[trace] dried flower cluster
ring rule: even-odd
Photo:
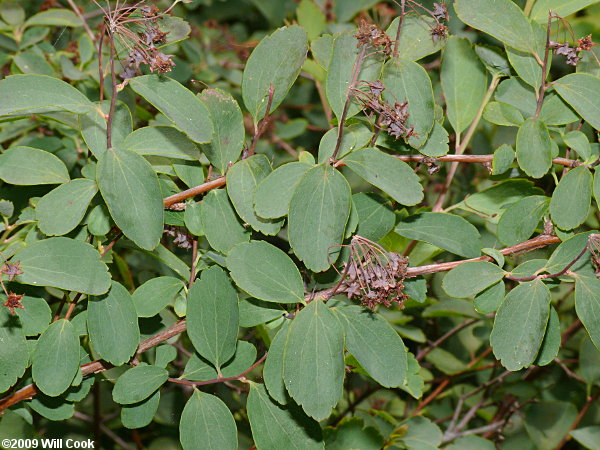
[[[7,300],[3,304],[3,306],[8,308],[13,316],[15,308],[25,309],[20,300],[25,296],[22,294],[16,294],[7,290],[3,282],[0,277],[0,283],[4,292],[7,296]],[[19,268],[20,260],[13,264],[6,261],[0,270],[0,274],[7,275],[8,281],[12,281],[16,277],[24,272]]]
[[[350,246],[350,256],[342,274],[345,278],[341,290],[345,292],[349,298],[360,299],[363,306],[374,309],[379,305],[389,307],[395,302],[401,307],[407,297],[403,292],[404,288],[403,281],[405,277],[408,263],[407,258],[392,252],[388,252],[376,243],[360,236],[353,236]]]
[[[434,41],[437,39],[443,39],[447,38],[448,34],[448,27],[442,22],[448,22],[449,18],[448,11],[446,5],[442,3],[433,3],[434,8],[431,14],[436,21],[437,25],[431,29],[431,35]]]
[[[555,55],[562,55],[566,57],[566,64],[576,66],[581,59],[579,55],[580,51],[588,51],[597,44],[592,42],[592,37],[591,34],[583,38],[577,40],[577,45],[571,46],[568,42],[562,43],[551,41],[549,43],[549,48],[553,49]]]
[[[354,89],[354,93],[363,103],[366,110],[379,116],[378,126],[384,128],[387,133],[396,139],[403,137],[407,139],[416,135],[413,127],[408,127],[406,123],[409,116],[408,105],[407,101],[400,103],[397,102],[392,105],[382,99],[381,95],[385,89],[381,81],[378,80],[374,82],[362,82],[368,87],[366,92],[359,89]]]
[[[188,234],[181,231],[179,227],[171,226],[167,226],[164,231],[164,235],[165,234],[169,236],[174,237],[173,243],[180,248],[187,249],[192,248],[192,241],[193,243],[192,237]]]
[[[587,245],[589,250],[591,254],[591,260],[595,270],[596,277],[600,278],[600,234],[594,234],[590,234]]]
[[[392,55],[392,42],[388,35],[376,25],[368,22],[362,19],[356,35],[355,36],[358,41],[357,48],[366,45],[370,45],[377,49],[381,49],[386,56]]]

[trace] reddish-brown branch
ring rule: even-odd
[[[571,425],[568,431],[564,437],[561,441],[557,446],[555,450],[559,450],[567,443],[570,438],[569,434],[572,430],[576,429],[579,424],[590,408],[596,401],[600,396],[600,390],[593,395],[589,397],[584,405]]]
[[[209,182],[203,183],[203,184],[178,193],[165,198],[163,201],[166,208],[174,204],[195,196],[223,186],[226,184],[226,178],[222,176]]]
[[[272,104],[274,93],[274,88],[273,84],[270,84],[268,92],[268,99],[264,115],[262,119],[259,124],[255,125],[255,133],[253,137],[251,146],[245,156],[248,157],[254,155],[256,146],[259,139],[266,130],[269,122],[269,116]]]

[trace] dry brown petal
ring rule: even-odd
[[[12,292],[9,292],[8,297],[3,306],[7,307],[10,311],[13,316],[15,313],[15,308],[24,309],[26,308],[22,305],[21,300],[24,296],[23,294],[19,295]]]

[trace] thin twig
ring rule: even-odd
[[[550,46],[550,37],[552,17],[553,17],[552,11],[548,11],[548,18],[546,34],[546,39],[544,57],[542,67],[541,84],[538,93],[537,104],[536,111],[534,117],[535,119],[539,118],[542,107],[546,89],[547,89],[546,80],[548,59]]]
[[[112,30],[108,29],[108,33],[110,44],[110,64],[111,76],[112,90],[110,103],[110,107],[107,119],[106,127],[107,147],[108,151],[112,149],[112,123],[116,105],[117,94],[117,84],[114,61],[115,59],[115,55],[114,36]]]
[[[73,0],[67,0],[68,3],[71,8],[81,21],[84,29],[92,41],[92,42],[95,41],[95,36],[93,32],[89,26],[84,16]]]
[[[515,281],[523,282],[530,281],[537,279],[557,278],[567,273],[570,268],[588,251],[588,245],[586,244],[582,251],[566,266],[560,271],[556,273],[548,274],[544,274],[521,277],[505,276],[505,278]]]
[[[555,450],[559,450],[567,443],[570,438],[570,431],[575,430],[592,405],[593,405],[600,396],[600,390],[592,396],[588,397],[586,402],[569,428],[568,432],[565,435],[561,441],[556,447]]]
[[[210,380],[200,381],[191,381],[183,379],[172,378],[168,378],[168,381],[179,384],[196,387],[201,386],[227,382],[245,379],[245,375],[246,375],[261,364],[266,358],[268,354],[268,351],[258,360],[250,367],[239,374],[235,376],[229,377],[218,377],[214,379]]]
[[[417,361],[420,361],[429,353],[435,348],[439,346],[449,338],[465,328],[482,319],[470,319],[463,322],[457,326],[453,328],[447,332],[435,341],[431,343],[428,347],[422,350],[418,353],[416,357]]]
[[[188,285],[188,288],[191,288],[195,280],[196,276],[197,254],[198,256],[198,239],[199,238],[195,237],[192,241],[192,261],[191,268],[190,277]]]
[[[355,61],[353,68],[352,77],[346,92],[346,98],[341,117],[339,118],[337,139],[334,151],[330,160],[335,161],[340,148],[343,136],[344,125],[345,121],[352,97],[352,90],[356,84],[361,70],[366,51],[366,45],[363,45]]]
[[[401,0],[401,12],[400,14],[398,26],[394,43],[393,54],[394,57],[398,57],[398,50],[401,33],[405,12],[405,4],[406,0]]]
[[[268,94],[268,99],[264,115],[258,124],[255,125],[255,133],[253,137],[252,143],[250,148],[246,154],[246,158],[247,157],[254,155],[256,146],[261,135],[265,132],[268,125],[270,111],[272,104],[274,93],[274,87],[272,82],[269,87]]]

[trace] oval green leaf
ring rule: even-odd
[[[35,242],[23,248],[13,256],[13,261],[20,261],[20,269],[24,272],[15,279],[20,283],[38,286],[49,286],[94,295],[106,293],[110,286],[110,277],[107,266],[101,261],[98,251],[88,243],[63,237],[56,237]]]
[[[126,137],[121,147],[122,148],[141,155],[150,155],[192,161],[197,161],[200,157],[200,153],[195,143],[190,140],[185,134],[172,127],[166,126],[148,126],[136,130]]]
[[[62,319],[51,324],[42,334],[38,340],[32,360],[32,374],[33,380],[41,391],[48,396],[55,397],[61,394],[69,388],[79,369],[79,338],[72,324],[68,320]]]
[[[112,395],[114,402],[121,404],[131,404],[140,402],[151,396],[168,378],[168,372],[163,368],[141,362],[140,364],[128,370],[119,376],[113,388]]]
[[[590,74],[584,73],[572,73],[561,78],[552,83],[554,88],[562,98],[596,130],[600,130],[600,104],[595,100],[600,89],[600,78]]]
[[[522,199],[510,205],[502,215],[499,221],[497,230],[498,238],[504,245],[511,246],[529,239],[536,229],[540,221],[548,209],[549,199],[544,196],[539,196],[533,195]]]
[[[133,356],[139,344],[140,334],[137,316],[133,302],[129,293],[123,285],[113,281],[110,291],[105,295],[98,297],[91,297],[88,302],[87,325],[92,348],[99,357],[117,366],[124,364]]]
[[[552,165],[552,161],[551,138],[545,124],[539,119],[532,118],[526,120],[519,129],[516,140],[516,150],[517,160],[522,170],[530,176],[534,178],[540,178],[547,173]]]
[[[138,317],[151,317],[157,314],[170,304],[183,288],[184,284],[182,280],[174,277],[164,276],[155,278],[149,280],[137,288],[132,297]]]
[[[239,323],[238,296],[225,272],[217,265],[203,271],[200,280],[196,281],[188,293],[187,314],[187,332],[189,337],[198,353],[212,363],[219,370],[235,353]]]
[[[250,240],[250,234],[241,224],[231,204],[226,190],[213,190],[206,195],[203,200],[201,205],[201,219],[204,233],[211,247],[216,250],[226,254],[236,245]]]
[[[107,149],[107,136],[106,134],[107,122],[106,118],[110,110],[110,101],[106,100],[98,105],[92,110],[85,114],[79,116],[79,124],[84,141],[92,153],[97,159],[104,155]],[[112,124],[112,128],[111,143],[113,147],[120,147],[124,140],[132,131],[132,120],[131,113],[128,107],[125,103],[118,101],[115,108]]]
[[[244,71],[242,85],[242,94],[245,105],[256,123],[264,116],[269,95],[269,87],[273,85],[273,95],[270,114],[280,105],[298,76],[308,51],[307,36],[304,30],[300,26],[281,27],[270,35],[264,38],[254,50],[247,61]]]
[[[329,256],[332,247],[341,245],[343,241],[346,223],[350,214],[351,198],[350,187],[344,176],[330,165],[318,165],[307,172],[298,184],[290,202],[288,235],[290,243],[295,253],[305,264],[308,268],[316,272],[324,271],[336,260]]]
[[[179,425],[180,441],[184,450],[197,450],[200,444],[203,449],[210,450],[238,450],[237,430],[234,418],[224,402],[217,397],[195,389],[184,407]]]
[[[344,331],[337,318],[321,300],[315,300],[302,310],[292,322],[287,339],[284,352],[284,365],[283,372],[285,385],[290,395],[304,410],[308,415],[319,421],[327,418],[342,396],[344,375],[344,360],[343,356],[344,338]]]
[[[141,155],[125,150],[111,150],[106,152],[104,156],[99,159],[96,171],[96,178],[101,193],[115,222],[126,236],[142,248],[148,250],[154,249],[159,243],[163,233],[163,201],[158,178],[151,165]]]
[[[82,220],[88,207],[90,202],[98,190],[96,183],[92,180],[80,178],[68,182],[59,186],[41,198],[37,204],[36,209],[36,216],[40,230],[48,236],[66,234],[73,230]]]
[[[0,154],[0,179],[9,184],[20,185],[61,184],[70,180],[68,171],[63,161],[53,154],[49,152],[31,147],[18,146],[11,148]]]
[[[560,229],[566,230],[570,230],[580,225],[586,220],[590,208],[592,193],[592,176],[587,166],[579,166],[566,173],[561,179],[552,196],[550,204],[550,212],[552,220]]]
[[[507,370],[516,371],[529,366],[534,362],[542,344],[549,316],[550,294],[548,287],[540,279],[522,283],[509,292],[497,312],[490,338],[490,342],[493,348],[493,353]]]
[[[254,196],[254,208],[257,215],[264,218],[277,218],[282,217],[288,214],[290,201],[296,187],[300,180],[312,166],[302,162],[292,162],[283,165],[276,169],[259,182],[256,188]]]
[[[480,234],[474,226],[461,217],[455,215],[444,213],[423,213],[410,216],[398,224],[395,229],[396,233],[411,239],[424,241],[453,253],[467,258],[471,258],[479,256],[481,252],[481,241]]]
[[[227,266],[235,283],[243,290],[255,297],[264,300],[279,303],[296,303],[304,301],[304,286],[302,278],[298,269],[290,258],[283,251],[269,243],[262,241],[252,241],[248,243],[237,244],[227,255]]]
[[[2,368],[0,371],[0,392],[5,392],[18,381],[16,380],[23,375],[29,363],[29,355],[27,341],[22,327],[18,320],[11,315],[8,308],[0,308],[0,342],[3,342],[0,346],[0,359],[2,362]]]
[[[130,79],[129,84],[133,89],[161,112],[193,141],[199,143],[209,143],[213,133],[213,127],[208,110],[200,100],[189,90],[176,81],[163,75],[145,75]]]
[[[464,262],[453,269],[444,277],[442,285],[446,293],[452,297],[461,298],[470,297],[480,292],[499,281],[504,277],[504,272],[498,265],[483,261]]]

